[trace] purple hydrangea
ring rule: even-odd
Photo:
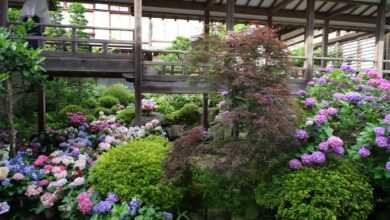
[[[333,98],[335,100],[344,100],[345,96],[344,94],[340,93],[334,93]]]
[[[137,213],[142,204],[142,203],[139,199],[135,198],[133,198],[129,203],[128,205],[129,213],[131,216],[135,216]]]
[[[93,207],[93,212],[96,214],[102,214],[111,212],[111,211],[113,204],[112,202],[108,201],[102,201],[100,202]]]
[[[385,135],[385,129],[381,127],[378,127],[374,128],[375,135],[378,137],[381,137]]]
[[[303,97],[307,95],[307,94],[305,90],[300,90],[295,94],[298,96]]]
[[[0,215],[4,214],[8,212],[9,212],[10,208],[9,204],[6,202],[1,202],[0,205]]]
[[[332,136],[328,138],[327,143],[328,143],[330,147],[334,148],[338,148],[343,147],[344,143],[342,139],[336,136]]]
[[[324,153],[320,151],[318,151],[314,152],[311,156],[312,162],[316,164],[321,164],[325,163],[326,159],[326,157]]]
[[[114,193],[110,192],[111,193],[108,193],[106,200],[107,201],[112,202],[110,203],[115,203],[119,201],[119,200],[118,196]]]
[[[389,125],[390,125],[390,114],[387,114],[385,117],[384,122]]]
[[[318,147],[319,150],[325,152],[327,152],[329,149],[329,145],[327,141],[323,142],[321,142]]]
[[[387,146],[387,138],[385,137],[376,137],[376,140],[375,141],[377,146],[381,147],[382,148],[388,147]]]
[[[302,164],[308,166],[308,165],[312,165],[313,164],[312,157],[310,154],[306,153],[302,155],[301,158]]]
[[[289,165],[290,169],[295,170],[297,170],[301,168],[302,167],[302,163],[297,159],[294,159],[289,161]]]
[[[360,148],[358,154],[359,152],[360,157],[365,158],[371,155],[371,154],[370,150],[365,147],[362,147]]]
[[[385,168],[387,171],[390,171],[390,161],[386,163]]]
[[[316,100],[313,98],[309,98],[305,99],[305,106],[308,107],[312,107],[316,104]]]
[[[352,103],[356,103],[360,102],[363,98],[363,97],[360,93],[356,92],[349,92],[345,95],[345,99],[350,102]]]
[[[297,139],[304,141],[305,141],[307,140],[309,136],[307,132],[305,130],[301,129],[300,129],[298,130],[297,130],[295,135]]]
[[[334,153],[338,155],[343,155],[345,153],[345,149],[343,147],[337,146],[339,147],[334,147],[333,150]]]
[[[314,119],[315,122],[318,126],[323,124],[327,122],[327,120],[328,120],[326,115],[318,114],[317,114]]]
[[[338,113],[338,110],[336,108],[330,107],[327,109],[326,110],[327,115],[334,116]]]
[[[343,65],[340,67],[340,71],[341,70],[345,72],[356,73],[356,68],[355,70],[352,66],[348,65]]]

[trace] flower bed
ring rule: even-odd
[[[98,120],[87,123],[85,113],[68,113],[69,127],[59,130],[50,130],[49,134],[54,141],[50,145],[57,145],[57,149],[49,154],[36,154],[45,147],[35,141],[29,145],[34,147],[19,151],[16,157],[1,162],[0,166],[1,196],[0,214],[15,215],[19,210],[27,208],[39,213],[50,213],[54,210],[65,219],[87,219],[91,217],[95,219],[113,218],[132,219],[138,216],[146,216],[150,215],[156,219],[172,219],[172,214],[160,211],[151,204],[142,205],[142,201],[136,198],[129,201],[121,201],[113,192],[103,196],[93,191],[93,186],[88,182],[89,170],[102,153],[120,144],[151,135],[165,135],[158,120],[154,120],[141,127],[127,127],[117,121],[115,116],[110,116],[101,115]]]

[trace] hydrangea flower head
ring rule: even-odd
[[[374,127],[374,130],[376,137],[381,137],[385,135],[385,128],[380,127],[376,127],[375,129]]]
[[[327,141],[323,141],[325,142],[321,142],[318,147],[319,150],[325,152],[327,152],[329,149],[329,145]]]
[[[386,115],[384,119],[384,122],[388,125],[390,125],[390,113]]]
[[[307,134],[306,130],[300,129],[298,130],[297,130],[295,135],[297,139],[304,141],[306,141],[309,137],[308,132]]]
[[[365,158],[371,155],[371,154],[370,150],[365,147],[361,147],[358,152],[360,156],[360,157]]]
[[[345,94],[345,99],[350,102],[352,103],[356,103],[360,102],[363,98],[363,97],[360,93],[356,92],[349,92]]]
[[[328,138],[327,143],[328,143],[330,147],[335,148],[343,147],[344,143],[342,139],[336,136],[332,136]]]
[[[319,126],[327,122],[327,120],[328,120],[326,115],[318,114],[317,114],[314,119],[315,123]]]
[[[308,98],[306,99],[305,100],[305,106],[307,107],[311,107],[315,106],[316,102],[317,101],[313,98]]]
[[[93,212],[96,214],[103,214],[111,212],[111,211],[113,204],[112,202],[108,201],[100,201],[100,202],[96,204],[93,208]]]
[[[311,156],[313,163],[317,164],[321,165],[319,164],[324,164],[326,160],[326,157],[324,153],[320,151],[315,151],[317,152],[313,152]]]
[[[128,205],[129,213],[131,216],[135,216],[140,208],[142,204],[142,203],[139,199],[135,198],[133,198],[129,203]]]
[[[312,157],[310,154],[306,153],[302,155],[301,158],[302,164],[308,166],[313,164]]]
[[[6,202],[1,202],[0,205],[0,215],[4,214],[10,211],[10,207],[8,203]]]
[[[386,137],[383,137],[379,136],[381,137],[376,137],[375,141],[377,146],[381,148],[386,148],[388,143],[387,143],[388,141]]]
[[[387,171],[390,171],[390,161],[386,163],[385,168]]]
[[[290,169],[295,170],[297,170],[301,168],[302,167],[302,163],[297,159],[294,159],[289,161],[289,165]]]

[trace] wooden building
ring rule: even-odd
[[[304,34],[305,56],[301,58],[305,60],[304,77],[300,82],[306,82],[312,79],[314,68],[314,60],[321,60],[324,67],[328,61],[336,59],[345,60],[341,58],[328,58],[329,33],[333,30],[348,30],[362,32],[375,36],[374,67],[383,72],[384,63],[390,63],[390,61],[384,59],[385,51],[385,35],[390,28],[386,21],[390,19],[390,14],[387,13],[388,4],[386,0],[75,0],[69,2],[100,3],[130,7],[134,18],[134,29],[122,29],[116,28],[117,31],[128,31],[134,34],[133,40],[128,42],[91,39],[78,39],[76,33],[77,27],[71,26],[62,26],[72,30],[72,39],[62,39],[34,38],[44,43],[60,43],[71,46],[71,51],[52,53],[45,53],[47,58],[46,67],[50,76],[85,77],[91,76],[124,78],[134,83],[136,102],[136,121],[140,122],[141,108],[141,97],[143,92],[205,93],[204,112],[207,116],[207,89],[200,83],[196,86],[189,86],[187,82],[191,76],[175,75],[161,75],[149,74],[150,68],[144,67],[156,65],[172,66],[177,64],[158,63],[143,58],[146,53],[152,53],[157,51],[145,51],[142,47],[142,17],[177,18],[203,20],[205,25],[204,31],[209,32],[208,24],[213,21],[225,22],[228,30],[233,30],[234,23],[241,22],[267,25],[277,29],[281,39],[296,32],[300,34]],[[0,25],[7,26],[7,7],[19,7],[24,0],[1,0],[0,5]],[[314,57],[314,45],[315,29],[321,29],[322,43],[322,57]],[[82,45],[87,45],[91,47],[98,47],[101,53],[79,53],[78,49]],[[348,59],[352,62],[367,62],[371,61],[358,57]],[[120,54],[112,54],[108,52],[113,49],[127,52]],[[207,119],[205,115],[204,124],[207,128]],[[44,111],[44,102],[41,102],[42,108]],[[93,29],[100,29],[97,27],[87,27]]]

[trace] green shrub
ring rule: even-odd
[[[126,106],[130,103],[134,101],[134,94],[125,86],[121,84],[116,84],[111,86],[110,86],[105,89],[104,88],[103,95],[106,96],[111,96],[117,98],[122,105]]]
[[[97,107],[98,105],[98,103],[96,99],[94,98],[89,98],[87,99],[82,102],[82,106],[89,109],[93,109]]]
[[[119,146],[105,153],[97,160],[96,165],[91,169],[90,180],[93,185],[95,190],[103,194],[110,192],[114,192],[118,194],[120,198],[126,201],[130,201],[133,197],[137,197],[146,203],[146,205],[155,205],[164,209],[168,209],[174,207],[180,200],[182,196],[181,190],[168,183],[163,182],[161,164],[170,148],[170,144],[167,140],[160,137],[148,137],[150,138],[136,140],[130,143]]]
[[[123,110],[119,112],[118,111],[117,118],[120,122],[130,124],[134,118],[135,116],[135,109],[133,108],[127,108]]]
[[[369,183],[367,178],[360,173],[350,162],[334,161],[323,167],[307,167],[295,172],[291,172],[283,176],[275,178],[270,186],[261,185],[257,188],[256,197],[257,203],[262,206],[273,208],[277,209],[277,217],[281,219],[308,219],[312,220],[329,219],[366,219],[373,208],[373,188]]]
[[[67,113],[72,113],[81,112],[86,113],[86,110],[80,106],[76,105],[68,105],[66,106],[60,110],[59,117],[60,120],[62,121],[66,121],[67,119]]]
[[[99,99],[99,103],[101,107],[110,108],[111,108],[116,105],[119,104],[119,100],[116,98],[112,96],[104,96],[100,98]]]
[[[98,107],[94,109],[93,112],[95,116],[99,116],[100,112],[102,112],[106,115],[111,114],[111,110],[107,108],[103,107]]]
[[[193,125],[199,122],[201,117],[201,114],[199,109],[198,106],[192,103],[187,103],[189,104],[186,104],[178,111],[174,113],[173,114],[173,118],[176,123],[183,123],[187,125]]]

